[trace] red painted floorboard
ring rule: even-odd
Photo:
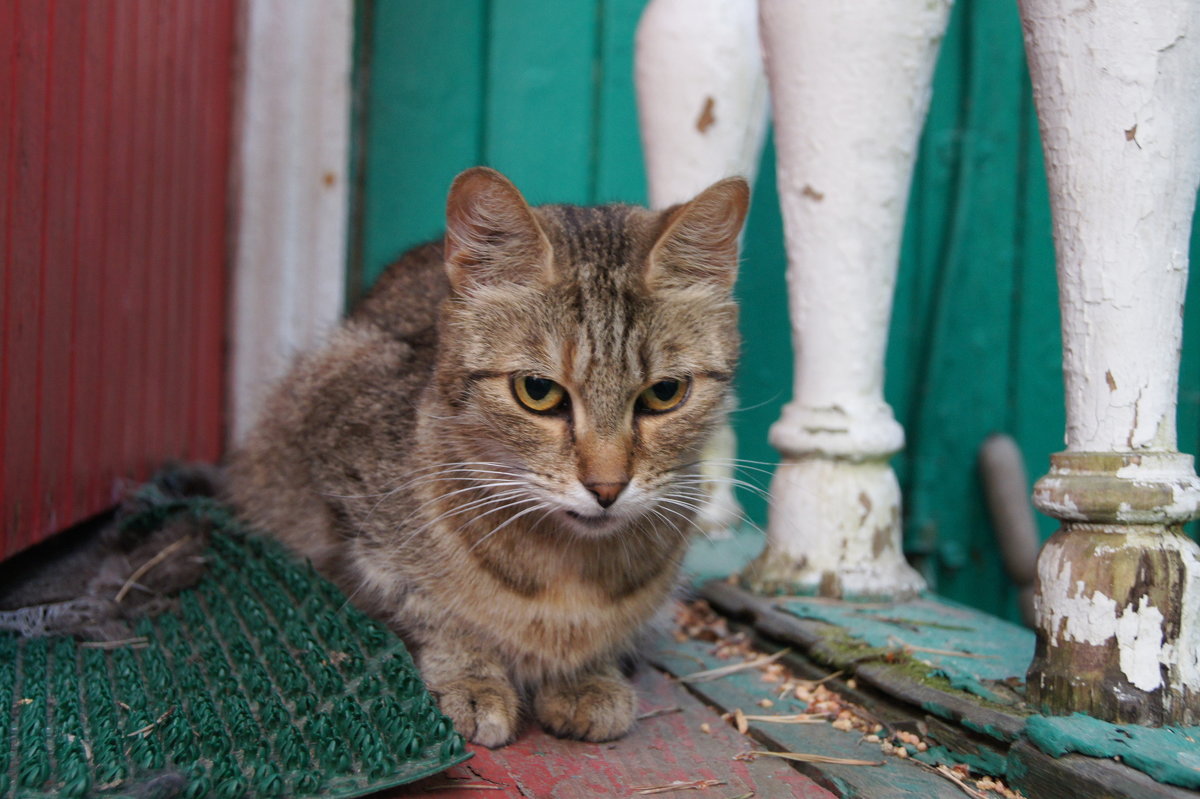
[[[682,711],[642,720],[629,735],[618,741],[601,745],[556,739],[530,724],[514,744],[494,750],[473,746],[474,758],[446,773],[402,788],[374,794],[371,799],[397,799],[422,796],[456,799],[594,799],[601,797],[638,797],[636,789],[709,779],[725,783],[709,788],[653,794],[668,799],[733,799],[753,791],[754,799],[834,799],[834,795],[778,759],[762,758],[750,763],[733,759],[735,755],[760,747],[719,719],[718,714],[698,701],[683,687],[647,665],[636,677],[642,712],[678,706]],[[501,785],[499,790],[450,786]],[[700,730],[706,722],[711,733]]]

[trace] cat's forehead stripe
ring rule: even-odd
[[[626,227],[630,211],[623,207],[591,208],[557,206],[546,210],[558,229],[555,244],[556,267],[567,277],[562,308],[568,328],[564,338],[576,338],[569,350],[564,346],[560,352],[563,367],[576,383],[610,382],[623,374],[635,373],[641,362],[636,356],[636,309],[633,302],[632,286],[637,282],[630,259],[635,246]]]

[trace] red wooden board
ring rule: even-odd
[[[636,677],[642,713],[664,708],[681,708],[678,712],[643,719],[627,737],[611,743],[595,744],[556,739],[530,724],[514,744],[494,750],[473,746],[474,758],[446,773],[406,787],[376,794],[374,799],[431,796],[453,799],[596,799],[600,797],[660,796],[665,798],[728,799],[752,792],[755,799],[833,799],[834,795],[778,759],[763,758],[748,762],[733,759],[735,755],[762,747],[736,731],[679,684],[647,666]],[[723,784],[701,789],[686,789],[657,794],[638,794],[638,789],[715,779]],[[707,724],[710,732],[701,731],[701,724]]]
[[[225,248],[235,0],[10,0],[0,7],[0,236],[0,552],[2,558],[109,506],[125,484],[134,484],[167,459],[214,459],[220,452],[223,366]]]

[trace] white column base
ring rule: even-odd
[[[905,560],[901,550],[900,491],[896,476],[885,458],[854,460],[818,455],[784,459],[776,471],[771,484],[772,503],[766,548],[742,576],[751,589],[764,593],[814,594],[828,597],[858,599],[904,599],[925,590],[925,580]]]

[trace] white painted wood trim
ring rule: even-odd
[[[353,4],[351,0],[245,0],[243,14],[243,73],[234,144],[235,178],[229,405],[231,438],[235,444],[252,423],[266,388],[286,367],[292,355],[323,337],[343,312],[348,226]]]

